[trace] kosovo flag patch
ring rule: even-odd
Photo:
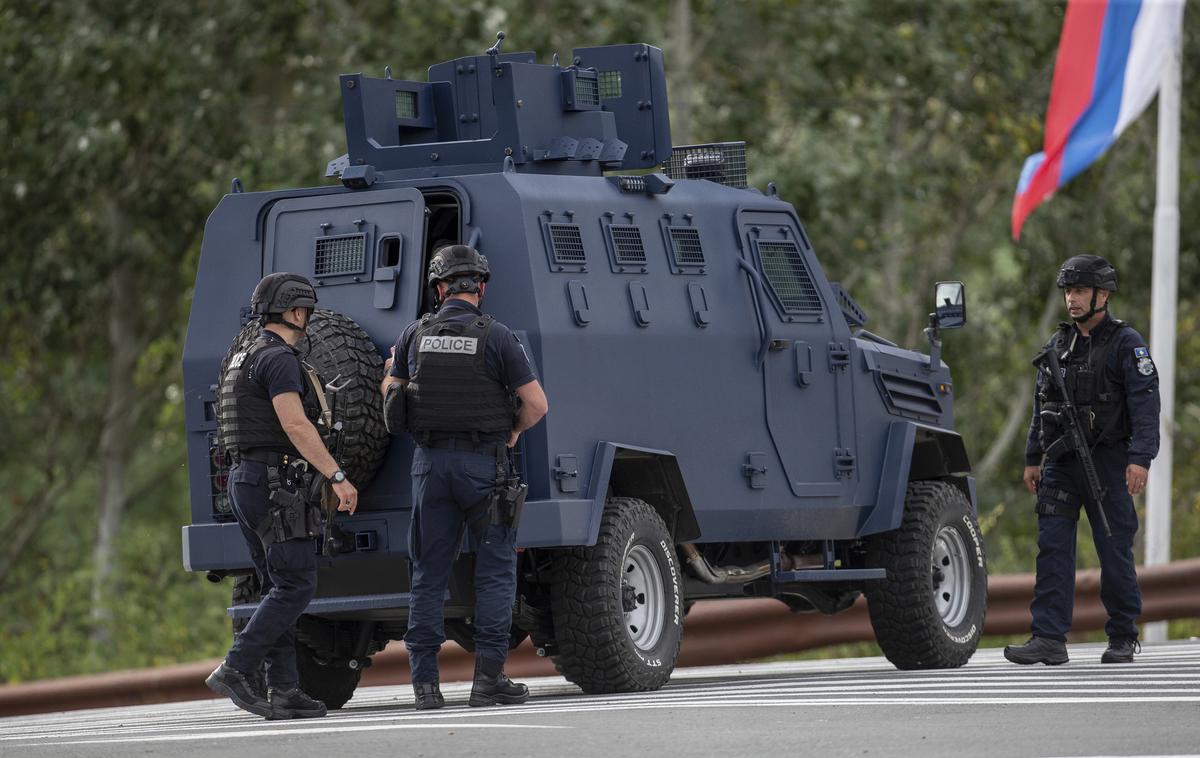
[[[1136,347],[1134,351],[1137,362],[1136,366],[1139,373],[1144,376],[1152,376],[1155,372],[1155,368],[1147,347]]]

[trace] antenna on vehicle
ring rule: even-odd
[[[390,80],[392,79],[392,71],[390,65],[385,65],[384,69],[385,79]]]
[[[493,46],[486,51],[486,54],[490,56],[495,56],[499,54],[501,45],[506,37],[506,33],[503,31],[499,31],[496,36],[497,40]]]
[[[560,67],[560,54],[556,51],[553,55],[553,64],[556,68]]]

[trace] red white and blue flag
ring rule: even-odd
[[[1124,129],[1141,114],[1157,92],[1164,63],[1175,48],[1175,41],[1181,32],[1184,0],[1068,0],[1048,105],[1043,150],[1025,159],[1012,208],[1012,236],[1017,240],[1026,217],[1040,203],[1102,155]]]

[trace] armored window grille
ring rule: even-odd
[[[615,261],[619,265],[645,265],[647,259],[640,228],[632,225],[609,225],[608,229],[612,242]]]
[[[586,76],[580,71],[575,78],[575,101],[578,106],[598,106],[600,102],[600,97],[598,83],[594,75]]]
[[[413,119],[417,118],[417,98],[415,92],[407,91],[396,91],[396,117],[400,119]]]
[[[321,237],[316,239],[315,248],[314,275],[318,277],[335,275],[363,273],[365,263],[365,234],[352,234],[330,237]]]
[[[611,70],[609,71],[599,71],[598,76],[599,96],[601,100],[616,99],[622,97],[622,82],[620,70]]]
[[[554,262],[560,264],[581,264],[586,262],[586,258],[580,228],[577,224],[555,223],[548,224]]]
[[[744,142],[730,142],[687,146],[676,146],[672,148],[671,156],[663,165],[664,172],[672,179],[705,179],[728,186],[740,188],[747,188],[747,162]]]
[[[822,309],[822,304],[814,284],[805,264],[801,250],[795,242],[790,240],[759,240],[757,244],[764,274],[775,293],[785,313],[792,314],[818,312]]]
[[[702,266],[706,263],[698,229],[691,227],[670,227],[669,231],[672,253],[676,265],[680,267]]]

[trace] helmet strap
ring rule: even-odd
[[[1107,301],[1104,306],[1098,308],[1097,305],[1098,292],[1100,288],[1093,286],[1093,292],[1090,305],[1090,310],[1078,317],[1073,317],[1073,320],[1078,323],[1085,323],[1098,313],[1108,312]]]

